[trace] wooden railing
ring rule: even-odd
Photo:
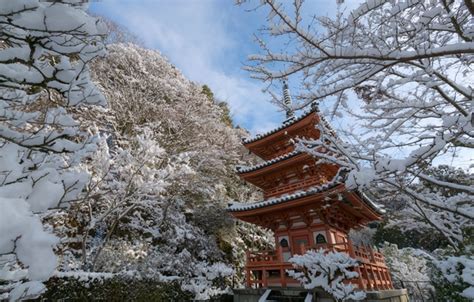
[[[299,190],[303,190],[316,185],[321,185],[323,182],[321,178],[317,177],[313,177],[303,180],[299,180],[299,181],[291,184],[281,185],[280,185],[268,190],[265,190],[264,194],[264,198],[266,199],[277,196],[294,192]]]
[[[359,266],[354,269],[359,273],[359,278],[350,281],[363,289],[388,289],[393,288],[390,276],[382,254],[367,246],[355,246],[347,242],[333,244],[320,244],[310,247],[306,247],[302,244],[299,248],[299,254],[304,254],[308,249],[318,250],[322,248],[328,251],[345,252],[351,257],[359,261]],[[286,270],[293,269],[291,263],[284,261],[283,250],[280,246],[278,249],[255,252],[247,251],[247,263],[246,267],[247,273],[247,287],[257,287],[278,286],[285,287],[289,285],[298,286],[296,281],[286,276]],[[278,277],[267,276],[268,272],[279,272]]]
[[[257,265],[273,263],[278,263],[283,262],[282,260],[283,258],[281,249],[277,249],[279,250],[267,250],[256,252],[247,251],[247,264],[250,265]]]
[[[318,250],[322,248],[329,251],[344,252],[348,254],[349,256],[358,260],[363,263],[371,263],[381,265],[385,265],[385,260],[383,254],[374,250],[367,246],[356,246],[346,242],[342,243],[330,244],[319,244],[309,247],[301,245],[299,249],[303,255],[307,250]],[[253,251],[247,251],[247,265],[258,265],[279,262],[283,262],[283,250],[281,247],[275,250]]]

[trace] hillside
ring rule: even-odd
[[[245,248],[251,245],[257,246],[268,242],[265,233],[252,226],[240,224],[236,226],[225,210],[227,203],[233,200],[251,200],[259,197],[259,193],[239,180],[234,171],[234,166],[244,161],[252,161],[239,141],[246,134],[244,130],[233,127],[225,104],[215,100],[210,89],[187,80],[178,70],[156,51],[144,49],[131,44],[109,45],[107,56],[92,64],[92,76],[108,101],[108,109],[79,110],[77,114],[89,131],[98,134],[99,152],[84,165],[93,177],[86,196],[75,206],[77,210],[65,214],[59,223],[56,215],[51,221],[57,234],[63,238],[61,270],[65,276],[87,275],[91,273],[114,273],[116,278],[125,275],[156,282],[173,281],[183,291],[204,299],[210,293],[225,289],[234,268],[238,271],[234,282],[240,282],[243,276],[239,273],[243,265]],[[68,234],[61,234],[61,229],[68,229]],[[68,227],[58,228],[58,223]]]

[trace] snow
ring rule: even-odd
[[[451,256],[444,259],[435,262],[436,266],[440,269],[443,275],[448,281],[452,283],[463,282],[469,285],[461,292],[461,296],[470,299],[474,299],[474,258],[471,256]]]
[[[320,287],[339,301],[354,300],[361,300],[365,298],[365,293],[361,291],[357,291],[352,284],[346,284],[342,281],[358,277],[358,273],[353,271],[352,268],[358,265],[357,260],[350,258],[346,253],[334,252],[333,251],[327,252],[323,249],[317,251],[311,250],[302,255],[296,255],[288,260],[296,270],[292,270],[288,271],[289,276],[299,281],[305,289],[312,289]]]
[[[370,168],[362,168],[359,170],[355,170],[350,171],[345,182],[348,189],[354,189],[358,188],[365,189],[370,187],[373,181],[376,177],[376,174],[374,170]]]
[[[36,281],[30,281],[21,284],[13,289],[10,293],[9,298],[10,301],[16,301],[26,299],[24,298],[30,299],[38,297],[40,294],[46,291],[46,288],[44,284],[40,282]]]
[[[271,292],[271,289],[267,289],[264,293],[259,299],[258,302],[263,302],[267,301],[267,299],[269,296]]]
[[[264,162],[257,165],[248,167],[242,166],[236,166],[236,169],[238,173],[246,173],[260,169],[271,165],[276,163],[287,159],[302,153],[300,151],[296,150],[291,152],[290,152],[272,159]]]
[[[53,247],[58,241],[56,237],[45,232],[39,218],[35,215],[31,213],[30,206],[25,200],[0,197],[0,206],[2,210],[0,213],[0,229],[2,236],[0,236],[0,254],[6,254],[14,251],[19,259],[28,269],[28,277],[30,280],[41,281],[47,280],[55,269],[57,262],[56,257],[53,251]]]
[[[237,177],[229,166],[240,161],[242,153],[240,139],[244,131],[232,128],[222,122],[223,110],[202,93],[202,87],[186,79],[156,51],[132,45],[109,45],[107,58],[95,61],[91,71],[112,106],[108,109],[92,108],[79,114],[87,123],[92,115],[98,129],[91,127],[88,131],[98,134],[96,152],[82,165],[90,174],[91,180],[87,187],[88,196],[81,200],[81,211],[71,213],[67,208],[62,209],[63,216],[49,218],[51,227],[62,235],[61,248],[71,252],[60,258],[58,270],[66,276],[89,278],[82,271],[89,268],[92,272],[111,273],[121,281],[127,278],[151,280],[155,282],[172,282],[192,296],[203,298],[228,291],[227,282],[232,271],[228,258],[219,247],[216,234],[231,221],[220,204],[228,198],[229,191],[240,192],[235,187],[250,191],[236,181]],[[72,216],[85,231],[71,234],[69,226],[61,224]],[[236,266],[243,266],[242,244],[238,251],[234,249]],[[232,246],[240,236],[230,234],[220,239]],[[85,253],[68,243],[85,247]],[[243,238],[251,236],[241,232]],[[127,131],[119,131],[125,126]]]
[[[53,273],[57,265],[57,259],[53,250],[60,240],[45,230],[39,216],[55,208],[67,207],[69,201],[77,199],[90,177],[79,167],[82,160],[94,151],[95,138],[82,130],[71,114],[72,108],[64,109],[61,97],[67,97],[65,105],[94,104],[105,104],[105,99],[92,82],[87,67],[88,62],[106,53],[102,40],[103,29],[97,26],[96,19],[86,14],[84,5],[71,5],[67,3],[32,0],[4,1],[0,0],[0,22],[4,25],[2,29],[2,43],[0,51],[0,76],[3,80],[0,93],[0,187],[0,261],[3,265],[0,275],[10,281],[0,286],[5,298],[12,300],[31,298],[45,290],[40,281],[46,281]]]
[[[264,133],[258,134],[256,136],[248,138],[243,139],[243,143],[246,144],[253,142],[268,136],[288,127],[289,126],[303,119],[308,116],[315,111],[315,109],[306,110],[303,114],[296,118],[291,119],[287,121],[278,127],[268,131]]]

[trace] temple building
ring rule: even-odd
[[[252,203],[232,203],[228,209],[235,218],[269,229],[274,232],[276,250],[258,251],[247,251],[246,274],[246,287],[251,288],[266,288],[271,287],[290,288],[301,287],[297,281],[288,276],[286,270],[294,268],[287,260],[296,254],[302,254],[311,249],[322,249],[344,252],[359,262],[359,266],[354,268],[359,274],[358,279],[348,280],[357,288],[367,291],[389,290],[393,288],[391,278],[382,254],[368,246],[357,246],[352,243],[348,235],[351,229],[357,229],[373,221],[381,220],[383,210],[361,192],[347,189],[344,184],[344,179],[348,171],[336,164],[295,149],[295,138],[317,140],[324,135],[329,135],[337,140],[336,135],[315,105],[309,110],[297,118],[289,108],[286,121],[279,127],[264,134],[243,140],[243,144],[248,150],[262,159],[262,163],[249,167],[237,167],[237,172],[241,178],[261,189],[265,198],[261,201]],[[320,147],[319,152],[342,161],[347,159],[341,154]],[[291,102],[286,84],[284,88],[285,103],[291,108]]]

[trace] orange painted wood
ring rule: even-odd
[[[311,249],[321,249],[346,253],[361,264],[353,269],[358,272],[360,277],[347,281],[364,290],[394,288],[383,255],[368,246],[354,246],[347,236],[350,229],[361,227],[372,221],[382,218],[357,192],[347,190],[343,184],[338,184],[312,194],[273,203],[268,202],[279,197],[305,191],[311,188],[321,187],[333,178],[340,168],[335,164],[319,163],[311,156],[303,152],[250,171],[238,173],[241,178],[263,190],[265,205],[257,208],[232,212],[234,217],[272,230],[275,234],[276,250],[246,251],[246,286],[257,288],[271,286],[285,287],[299,283],[286,275],[286,270],[293,269],[292,265],[284,260],[296,254],[302,254]],[[315,127],[320,121],[318,114],[313,113],[273,133],[263,136],[259,139],[243,145],[251,151],[266,161],[293,151],[295,146],[289,140],[297,137],[318,139],[321,133]],[[285,238],[288,244],[287,248],[280,246],[279,238]],[[327,149],[322,147],[321,152]],[[318,234],[318,242],[315,242]]]

